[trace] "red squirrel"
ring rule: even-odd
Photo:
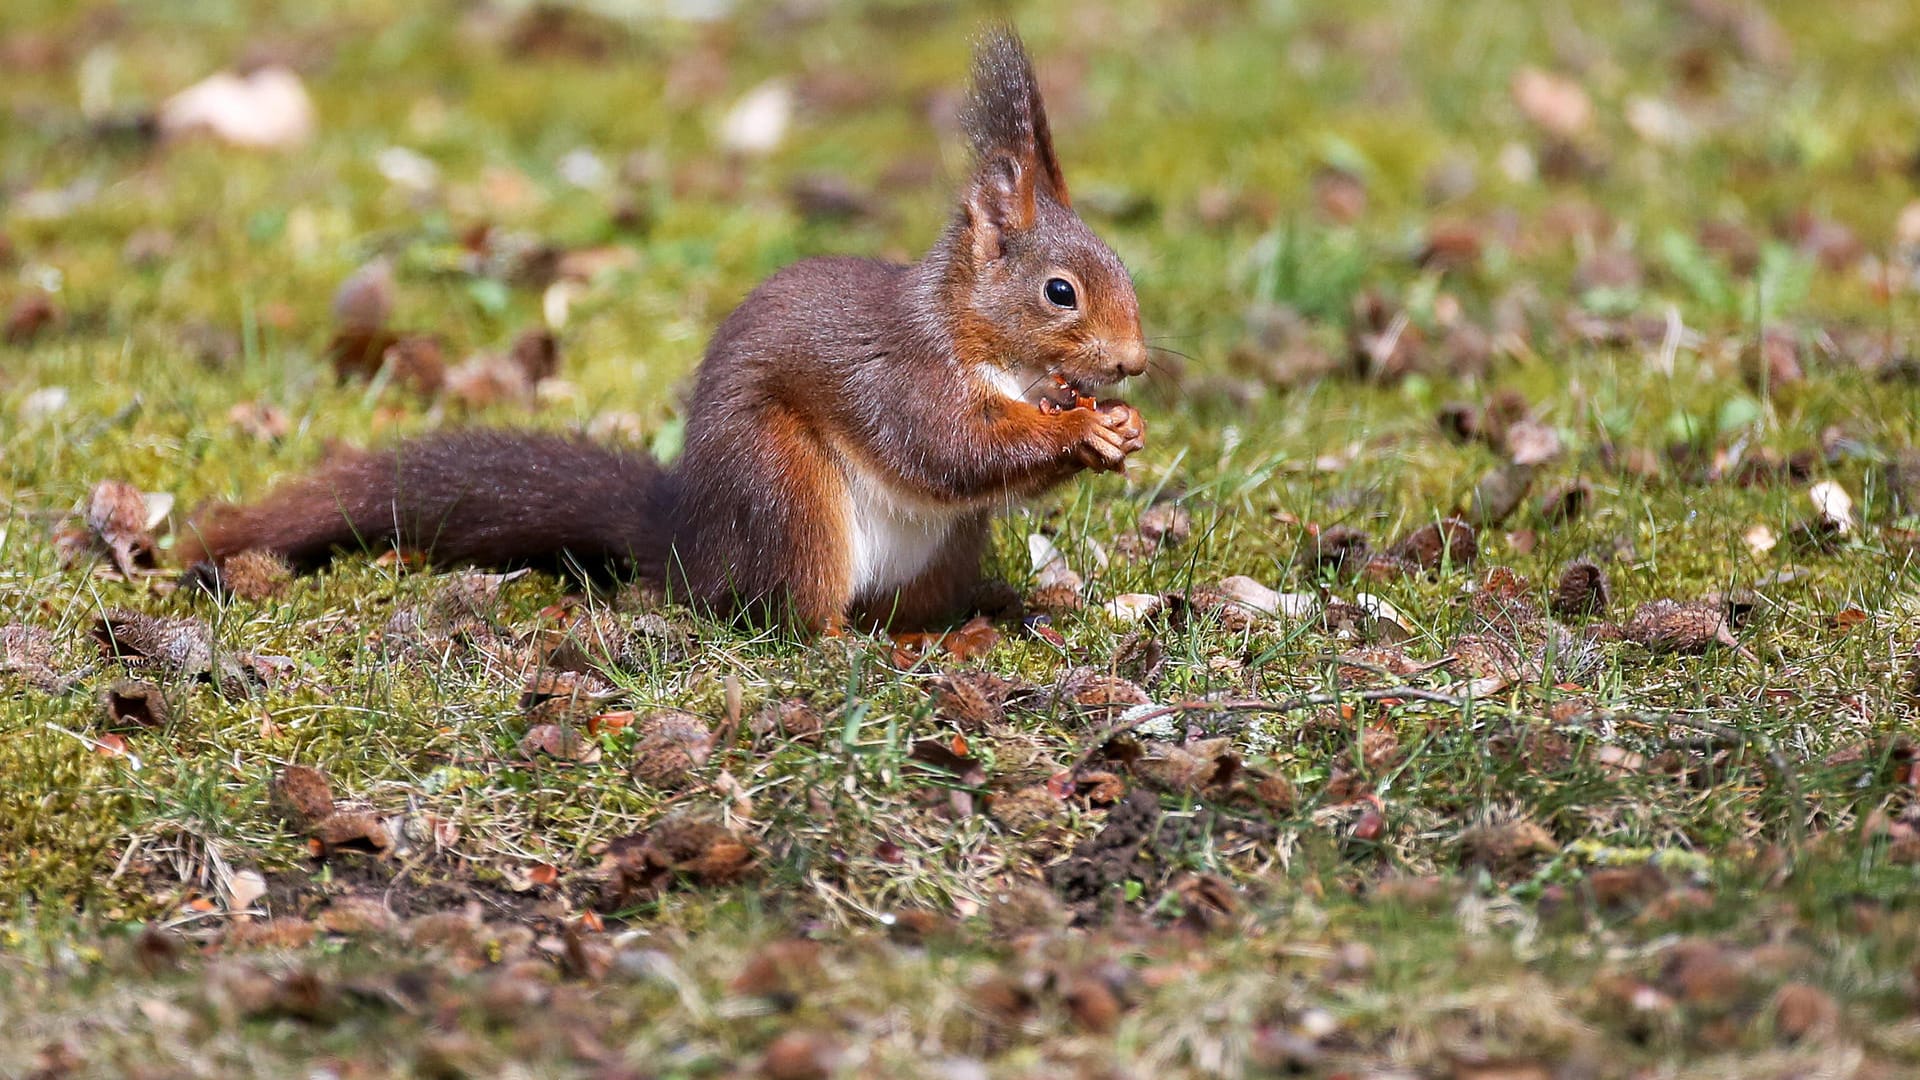
[[[384,452],[346,454],[244,506],[218,506],[193,520],[179,548],[182,562],[218,564],[243,550],[264,549],[311,567],[341,547],[388,543],[423,552],[438,564],[506,565],[549,560],[605,567],[665,583],[673,594],[714,610],[756,609],[815,631],[835,631],[849,621],[900,628],[936,624],[961,614],[978,587],[991,514],[1004,503],[1042,493],[1084,469],[1119,472],[1145,441],[1141,415],[1125,402],[1092,400],[1089,392],[1145,371],[1147,356],[1134,288],[1122,262],[1073,211],[1029,57],[1013,31],[993,28],[978,43],[963,121],[975,166],[950,223],[922,261],[908,265],[851,257],[815,257],[782,269],[751,293],[718,327],[696,376],[681,458],[666,469],[648,458],[557,435],[475,430],[420,437]]]

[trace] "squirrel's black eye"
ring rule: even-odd
[[[1077,307],[1077,297],[1075,289],[1071,283],[1062,278],[1054,277],[1045,282],[1044,291],[1047,301],[1060,308],[1071,309]]]

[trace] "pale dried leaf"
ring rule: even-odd
[[[719,130],[720,143],[728,152],[756,156],[770,153],[782,143],[790,126],[794,107],[794,97],[790,85],[783,80],[775,79],[760,84],[741,97],[722,119]]]
[[[284,67],[269,65],[244,76],[222,71],[172,96],[159,109],[160,130],[174,137],[203,131],[231,145],[263,149],[283,149],[300,145],[312,138],[316,126],[313,104],[298,75]]]

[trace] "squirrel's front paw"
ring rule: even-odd
[[[1076,414],[1087,418],[1086,426],[1075,448],[1075,455],[1084,467],[1098,471],[1123,471],[1127,455],[1144,448],[1144,423],[1137,410],[1121,401],[1108,401],[1091,410],[1076,410]]]
[[[1122,437],[1125,453],[1130,454],[1144,448],[1145,423],[1138,410],[1123,401],[1109,400],[1100,403],[1096,410],[1107,427]]]

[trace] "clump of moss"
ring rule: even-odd
[[[27,900],[56,898],[63,903],[85,903],[109,896],[108,880],[125,834],[126,797],[117,785],[113,764],[83,743],[59,732],[42,728],[17,731],[0,741],[0,837],[0,910],[10,909]]]

